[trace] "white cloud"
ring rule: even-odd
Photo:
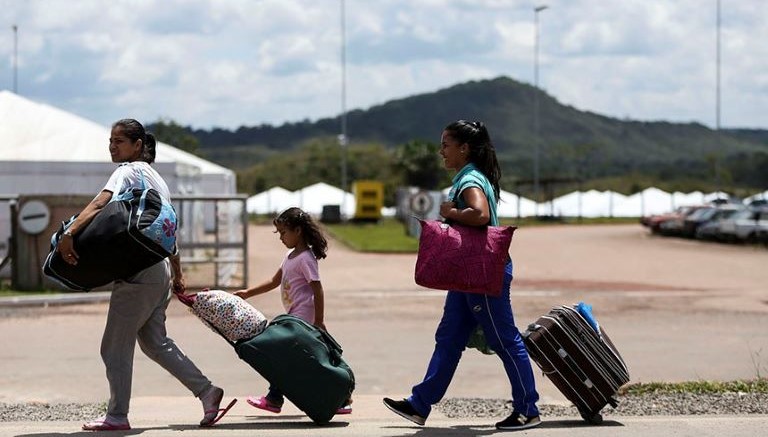
[[[130,0],[57,2],[46,0],[0,0],[0,30],[19,24],[19,93],[58,106],[106,125],[128,114],[149,122],[161,115],[197,127],[254,125],[335,116],[340,112],[340,0]],[[564,0],[512,2],[505,0],[389,0],[384,2],[346,0],[348,109],[362,108],[414,94],[429,92],[461,82],[506,75],[523,82],[533,83],[533,5],[545,3],[551,7],[540,14],[540,85],[561,102],[612,117],[693,122],[715,125],[715,0],[624,0],[616,3],[599,0]],[[768,4],[763,0],[722,1],[722,125],[768,128],[768,44]],[[0,88],[11,88],[12,31],[0,35],[0,71]]]

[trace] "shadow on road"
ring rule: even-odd
[[[508,433],[510,431],[498,430],[491,426],[462,425],[447,427],[447,428],[407,426],[394,426],[382,427],[390,430],[399,429],[403,429],[403,433],[395,437],[437,437],[482,436]],[[622,427],[626,426],[620,422],[611,420],[605,421],[600,425],[591,425],[581,420],[553,420],[551,421],[545,421],[536,429],[560,429],[593,427]]]

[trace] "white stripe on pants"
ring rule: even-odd
[[[137,340],[142,351],[151,359],[159,364],[175,377],[193,393],[196,397],[210,386],[211,382],[175,344],[172,339],[167,337],[165,323],[170,294],[170,265],[168,260],[164,260],[123,281],[116,281],[111,295],[108,315],[101,346],[101,355],[106,368],[106,373],[110,388],[110,397],[107,414],[117,417],[127,417],[129,408],[132,385],[132,375],[135,347]]]

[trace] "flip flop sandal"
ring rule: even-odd
[[[97,419],[82,425],[82,430],[87,431],[123,431],[132,429],[128,423],[115,423],[109,422],[104,419]]]
[[[269,402],[264,395],[258,398],[251,396],[247,397],[247,403],[254,407],[277,414],[281,412],[281,406],[275,406],[269,403]]]
[[[220,419],[224,417],[237,401],[236,397],[229,403],[227,407],[223,408],[208,410],[204,411],[204,419],[200,422],[200,427],[210,427],[216,424]],[[214,414],[218,414],[216,416],[208,421],[206,421],[206,417],[210,414]]]

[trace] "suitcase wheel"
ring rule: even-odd
[[[598,412],[594,413],[589,413],[581,412],[580,410],[581,417],[587,422],[592,425],[598,425],[602,424],[603,420],[603,419],[602,415]]]

